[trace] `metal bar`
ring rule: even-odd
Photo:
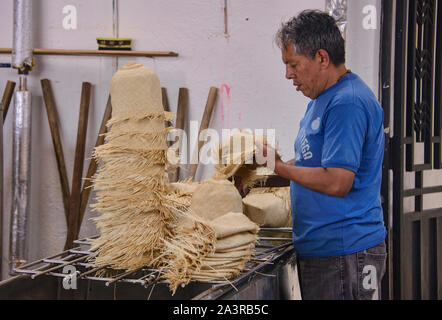
[[[103,267],[97,267],[85,272],[78,275],[78,278],[83,278],[90,274],[94,273],[98,271],[106,268],[106,266],[101,266]]]
[[[90,257],[91,256],[85,256],[78,258],[60,265],[55,266],[46,270],[40,272],[31,276],[31,279],[35,279],[37,277],[48,273],[63,267],[78,262],[82,261]]]
[[[415,40],[417,31],[416,24],[416,16],[417,2],[414,0],[409,0],[409,8],[407,12],[408,20],[406,25],[407,37],[405,41],[407,50],[407,61],[406,84],[405,111],[406,109],[405,128],[405,137],[412,137],[412,144],[406,146],[406,171],[416,171],[414,165],[415,141],[420,139],[420,135],[416,133],[415,126],[414,128],[415,112],[416,90],[416,45]]]
[[[0,102],[0,280],[2,280],[2,271],[3,249],[3,179],[4,181],[3,172],[3,156],[4,158],[3,151],[3,105],[1,101]]]
[[[123,279],[123,278],[140,270],[144,268],[142,267],[141,267],[134,270],[127,271],[120,275],[115,278],[114,278],[110,281],[109,281],[104,285],[108,286],[114,283],[119,280]]]
[[[38,260],[35,261],[24,265],[20,266],[21,269],[28,268],[32,266],[36,265],[43,262],[44,259],[53,259],[57,257],[61,256],[69,252],[69,250],[65,250],[67,251],[64,251],[55,255],[45,258]]]
[[[94,253],[90,251],[78,250],[74,250],[70,249],[69,252],[73,254],[91,254]]]
[[[258,240],[267,241],[290,241],[291,243],[292,239],[290,238],[281,238],[265,237],[259,237]]]
[[[260,231],[268,231],[279,232],[283,232],[292,233],[292,228],[260,228]]]
[[[27,251],[27,245],[26,241],[27,233],[27,224],[29,213],[30,202],[31,158],[31,94],[26,87],[26,76],[20,74],[20,81],[19,90],[15,95],[14,121],[13,128],[13,179],[12,188],[13,186],[11,217],[10,249],[9,253],[10,261],[10,269],[11,271],[26,261]]]
[[[437,298],[438,300],[442,300],[442,216],[436,219],[436,248],[437,254],[436,261],[437,267],[436,265],[437,273],[436,271],[437,281]]]
[[[381,38],[380,51],[379,92],[380,102],[384,112],[384,128],[386,129],[385,140],[384,159],[383,163],[381,192],[383,200],[382,206],[383,206],[384,219],[387,229],[387,252],[389,252],[385,275],[381,287],[382,288],[381,297],[390,300],[392,299],[393,285],[393,275],[392,246],[393,242],[392,235],[392,212],[390,209],[390,169],[392,168],[391,153],[391,134],[390,130],[391,110],[391,101],[392,71],[391,73],[393,44],[392,34],[393,26],[393,0],[383,0],[381,4],[382,8],[381,23]]]
[[[442,90],[439,89],[442,88],[442,39],[442,18],[442,5],[441,1],[438,1],[437,8],[438,11],[437,16],[437,24],[436,31],[437,29],[436,40],[436,53],[435,62],[436,60],[435,88],[439,88],[438,93],[437,90],[435,94],[434,117],[434,136],[440,139],[434,146],[434,169],[442,169],[442,102]]]
[[[393,260],[393,295],[394,299],[399,299],[404,298],[405,294],[403,263],[402,253],[404,249],[402,242],[404,235],[402,231],[402,226],[404,225],[402,213],[403,211],[403,203],[402,192],[404,183],[403,179],[404,157],[404,150],[403,137],[404,127],[405,85],[404,80],[406,76],[405,66],[407,65],[405,55],[406,49],[407,17],[408,5],[407,1],[396,1],[395,53],[394,76],[394,135],[392,143],[393,183]]]
[[[81,50],[77,49],[73,50],[63,49],[40,49],[36,48],[32,50],[34,55],[64,55],[87,56],[108,56],[137,57],[135,56],[144,57],[177,57],[178,53],[170,51],[133,51],[111,50]],[[12,49],[10,48],[0,48],[0,54],[12,54]]]
[[[442,186],[435,186],[433,187],[426,187],[418,189],[419,188],[411,189],[407,189],[403,191],[404,198],[409,197],[420,196],[425,194],[442,193]]]

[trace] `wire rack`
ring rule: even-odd
[[[129,271],[123,270],[116,270],[106,266],[98,267],[91,263],[90,259],[94,256],[94,252],[89,250],[91,245],[90,240],[99,237],[97,236],[74,241],[75,247],[55,255],[26,264],[12,270],[18,276],[0,282],[0,287],[18,277],[27,277],[33,279],[46,275],[49,276],[59,277],[64,279],[75,276],[77,280],[81,279],[104,282],[106,287],[119,282],[123,282],[137,284],[146,287],[156,283],[168,283],[162,277],[161,270],[145,267]],[[289,236],[291,229],[287,228],[261,228],[259,238],[253,257],[246,265],[243,271],[234,279],[223,281],[209,281],[204,283],[209,283],[216,287],[227,285],[236,285],[258,272],[263,268],[272,263],[292,248],[291,238]],[[284,235],[281,237],[271,236],[272,234],[279,235]]]

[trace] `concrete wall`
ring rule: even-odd
[[[222,128],[274,128],[283,157],[288,160],[293,157],[293,143],[308,100],[296,92],[290,82],[284,79],[285,68],[281,61],[280,51],[273,43],[273,37],[281,23],[299,11],[308,8],[324,8],[325,0],[294,1],[290,0],[228,0],[228,37],[224,36],[223,0],[121,0],[119,10],[119,36],[133,38],[133,50],[169,50],[179,52],[178,58],[153,58],[119,59],[120,66],[130,59],[154,68],[160,78],[162,86],[167,88],[172,111],[176,111],[179,87],[190,89],[188,121],[201,119],[210,86],[230,88],[230,96],[224,89],[218,98],[211,126],[220,132]],[[109,85],[113,72],[114,58],[50,56],[35,56],[36,65],[29,77],[29,87],[33,94],[32,165],[32,187],[29,232],[29,261],[62,251],[66,230],[58,173],[39,80],[47,77],[51,80],[58,112],[62,140],[69,180],[72,175],[81,87],[83,80],[93,84],[86,152],[90,158],[107,98]],[[97,49],[95,37],[112,35],[112,0],[36,0],[34,16],[34,46],[38,48]],[[347,34],[347,66],[362,77],[377,94],[380,0],[365,0],[361,1],[349,1],[349,22]],[[11,208],[12,108],[4,124],[5,180],[3,242],[3,277],[6,277],[9,242],[9,219]],[[12,47],[12,0],[0,0],[0,47]],[[62,11],[66,5],[74,5],[77,10],[78,25],[76,30],[65,30],[62,23],[65,16]],[[80,236],[91,236],[97,232],[94,225],[89,219],[94,215],[87,211]],[[17,81],[17,72],[11,69],[0,69],[0,91],[4,88],[7,80]],[[365,6],[374,6],[375,28],[367,29],[363,22],[367,15],[364,11]],[[214,170],[207,165],[198,171],[197,179],[207,178]],[[0,62],[10,61],[10,55],[0,55]],[[88,159],[83,168],[87,171]]]

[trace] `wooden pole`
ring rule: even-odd
[[[167,94],[167,89],[163,87],[162,89],[161,87],[162,93],[162,101],[163,107],[165,112],[170,112],[170,107]],[[174,182],[177,180],[176,173],[176,169],[172,168],[168,168],[168,176],[169,182]],[[172,122],[170,121],[166,121],[165,123],[166,127],[170,127],[173,126]],[[168,148],[172,145],[172,141],[167,140],[167,144]]]
[[[76,231],[76,238],[78,238],[82,222],[88,203],[92,185],[92,178],[98,168],[98,164],[93,157],[90,161],[86,177],[83,186],[81,193],[81,199],[80,212],[78,222],[78,227]],[[108,99],[99,130],[96,142],[95,147],[96,148],[104,143],[105,139],[104,135],[107,131],[106,123],[110,120],[112,112],[112,107],[110,94]]]
[[[186,88],[180,88],[179,91],[178,103],[175,127],[177,129],[184,130],[185,115],[187,110],[188,100],[188,89]],[[175,182],[179,180],[179,167],[177,167],[175,173],[174,172],[175,181],[172,182]],[[181,146],[180,144],[179,149],[181,152]]]
[[[162,93],[162,102],[164,110],[164,111],[169,112],[170,112],[170,107],[168,98],[167,93],[167,89],[163,87],[162,89],[161,87]],[[172,122],[171,121],[167,121],[166,124],[166,126],[172,126]]]
[[[16,83],[11,81],[7,81],[7,83],[3,93],[2,100],[1,100],[3,107],[3,121],[5,121],[6,117],[14,91],[16,84]]]
[[[85,81],[82,86],[79,120],[78,121],[77,138],[72,183],[72,187],[70,201],[69,219],[66,242],[65,245],[65,250],[72,248],[73,242],[76,236],[76,232],[79,228],[78,223],[80,213],[81,199],[81,187],[83,168],[87,128],[91,88],[91,84]]]
[[[198,160],[196,164],[190,164],[188,177],[194,179],[196,174],[197,169],[199,160],[199,152],[203,144],[203,141],[200,141],[199,137],[201,133],[209,127],[209,125],[215,104],[216,99],[218,90],[219,89],[215,87],[211,87],[209,93],[206,104],[199,131],[198,135],[197,148],[196,153],[198,157]]]
[[[48,121],[50,128],[57,164],[61,186],[61,190],[66,220],[67,225],[68,223],[70,200],[70,194],[68,178],[67,173],[62,145],[60,135],[58,123],[58,117],[50,82],[48,79],[42,79],[41,82],[42,91],[47,113]]]
[[[120,50],[79,50],[57,49],[39,49],[35,48],[33,51],[33,55],[65,55],[88,56],[128,56],[161,57],[177,57],[179,53],[168,51],[134,51],[126,50],[128,51]],[[12,54],[12,48],[0,48],[0,54]]]

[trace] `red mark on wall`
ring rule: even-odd
[[[230,128],[230,104],[231,100],[230,95],[230,87],[226,84],[222,84],[220,88],[221,102],[221,117],[222,127],[225,128]]]

